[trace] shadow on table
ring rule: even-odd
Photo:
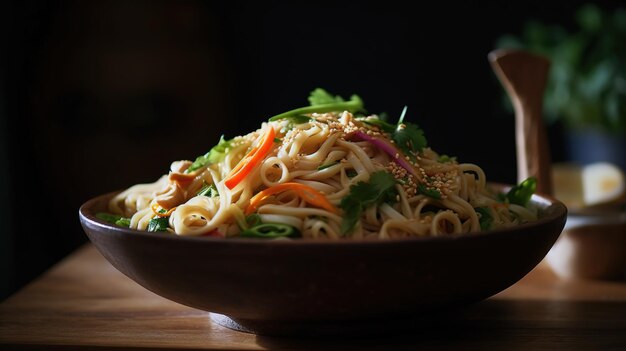
[[[526,301],[522,302],[507,300],[488,300],[472,306],[453,314],[412,322],[408,325],[395,325],[383,332],[364,335],[337,335],[330,337],[281,337],[257,336],[256,341],[259,346],[270,349],[376,350],[380,349],[389,350],[410,348],[447,349],[504,349],[508,350],[567,349],[621,350],[626,349],[626,303],[621,301],[609,302]],[[614,319],[607,319],[606,315],[614,315]],[[614,313],[603,313],[609,309]],[[615,310],[625,311],[623,315]]]

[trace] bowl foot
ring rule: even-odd
[[[351,337],[375,337],[396,334],[403,334],[420,329],[427,325],[431,327],[436,320],[442,321],[440,318],[427,318],[423,315],[419,318],[409,318],[381,317],[363,320],[325,321],[285,321],[236,319],[228,316],[211,312],[210,317],[213,322],[230,329],[258,335],[270,336],[326,338],[340,337],[343,339]]]

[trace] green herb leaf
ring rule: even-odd
[[[337,161],[323,165],[321,165],[316,169],[321,170],[322,170],[333,166],[339,163],[339,161]]]
[[[513,187],[507,192],[506,197],[509,203],[516,204],[521,206],[525,206],[530,200],[532,196],[536,190],[536,178],[530,177],[523,181],[519,184]]]
[[[417,154],[427,146],[427,141],[421,128],[416,124],[408,122],[404,123],[404,119],[408,108],[405,106],[396,125],[391,124],[381,119],[373,117],[362,118],[361,121],[367,124],[376,126],[385,132],[391,134],[391,138],[395,143],[398,149],[400,149],[405,155],[410,157],[414,162],[416,159],[415,154]]]
[[[120,218],[119,220],[115,221],[115,224],[122,227],[126,227],[126,228],[130,227],[130,222],[131,222],[130,218]]]
[[[184,173],[190,173],[207,165],[217,163],[223,160],[225,156],[228,152],[231,147],[232,143],[234,139],[226,140],[224,139],[224,135],[222,135],[217,145],[204,155],[197,157],[190,167]]]
[[[109,223],[115,224],[122,227],[129,227],[130,225],[130,218],[126,218],[118,215],[102,212],[96,214],[96,217]]]
[[[438,159],[438,162],[443,163],[451,163],[456,162],[457,158],[455,157],[451,157],[447,155],[443,154],[444,155],[440,155]]]
[[[334,96],[325,90],[321,88],[317,88],[311,92],[308,98],[308,100],[311,106],[322,105],[328,104],[341,103],[345,100],[340,96]]]
[[[358,95],[352,95],[349,101],[345,101],[340,97],[333,97],[329,93],[324,94],[320,93],[318,88],[311,93],[309,100],[311,104],[310,106],[303,107],[288,111],[270,118],[269,121],[275,121],[292,116],[305,115],[312,113],[339,112],[346,110],[352,112],[364,111],[363,102]]]
[[[166,231],[169,227],[169,217],[155,217],[149,221],[147,229],[150,232],[157,232]]]
[[[492,225],[493,221],[493,217],[492,216],[489,208],[487,207],[478,207],[474,210],[480,215],[479,217],[479,221],[481,229],[481,230],[486,231],[490,229]]]
[[[418,190],[421,194],[437,199],[441,199],[441,194],[438,190],[430,188],[423,184],[419,184],[418,186]]]
[[[361,121],[367,124],[372,125],[379,127],[382,131],[392,134],[396,129],[397,126],[389,123],[379,118],[368,117],[366,118],[361,119]]]
[[[309,122],[309,121],[313,120],[313,118],[303,115],[288,115],[281,118],[275,120],[285,119],[289,121],[287,124],[286,129],[292,129],[297,125]]]
[[[215,185],[213,184],[207,185],[209,184],[205,184],[202,188],[197,194],[198,196],[202,196],[213,197],[219,196],[219,194],[217,190]]]
[[[353,169],[350,169],[346,171],[346,173],[347,177],[352,178],[358,175],[358,172],[357,171]]]
[[[340,206],[344,211],[344,217],[340,227],[344,235],[352,231],[360,218],[362,213],[367,207],[387,202],[395,202],[397,193],[395,187],[396,181],[392,174],[385,171],[380,171],[372,173],[368,182],[361,181],[351,186],[349,195],[342,199]]]
[[[560,120],[567,131],[600,130],[619,137],[626,133],[626,91],[621,83],[626,80],[626,71],[623,67],[626,60],[626,51],[623,44],[626,40],[626,7],[622,5],[608,11],[593,3],[581,4],[578,10],[570,7],[568,17],[574,14],[577,26],[564,23],[541,23],[535,20],[527,20],[519,35],[504,35],[497,40],[496,47],[500,49],[511,49],[524,50],[544,57],[550,60],[550,68],[547,79],[543,103],[543,115],[550,123]],[[512,112],[512,104],[505,89],[501,89],[502,97],[508,111]]]
[[[399,123],[391,138],[395,141],[397,147],[401,150],[414,161],[416,159],[414,155],[419,153],[424,148],[427,146],[427,141],[422,130],[416,124],[410,123]]]
[[[294,237],[299,236],[299,231],[295,228],[289,225],[282,224],[276,223],[263,223],[242,231],[240,234],[241,237],[263,238],[267,238]]]
[[[263,223],[262,222],[260,215],[256,213],[253,213],[245,217],[245,220],[249,228],[250,227],[254,227]]]

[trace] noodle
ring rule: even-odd
[[[182,236],[211,236],[234,237],[256,230],[263,235],[275,235],[278,227],[303,238],[318,239],[384,239],[463,234],[515,225],[536,219],[536,209],[501,201],[488,187],[485,173],[478,165],[444,157],[427,146],[411,155],[398,151],[395,155],[367,138],[371,137],[399,149],[388,131],[376,124],[377,116],[357,117],[351,112],[310,113],[297,122],[287,118],[266,122],[256,131],[219,144],[220,152],[210,156],[215,158],[198,166],[190,161],[177,161],[172,164],[169,174],[161,177],[155,183],[134,185],[110,200],[109,212],[130,218],[130,229],[149,230],[152,221],[162,217],[166,222],[163,231]],[[395,182],[383,192],[374,182],[383,172]],[[373,200],[357,201],[350,207],[346,197],[368,197],[370,190],[377,197]],[[358,217],[352,226],[345,220],[355,213]],[[355,193],[358,184],[366,187],[362,194]]]

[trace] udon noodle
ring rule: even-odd
[[[189,236],[230,237],[242,236],[295,237],[318,239],[380,239],[463,234],[511,226],[536,219],[536,211],[522,204],[511,203],[488,188],[485,172],[477,164],[460,162],[424,146],[415,152],[403,152],[390,132],[376,115],[358,115],[347,110],[308,114],[263,122],[259,129],[227,141],[223,139],[206,155],[200,157],[194,162],[187,160],[173,162],[168,173],[153,183],[132,186],[110,200],[108,211],[130,219],[129,228]],[[397,129],[401,130],[406,124],[399,123]],[[152,224],[156,221],[161,225],[156,229]]]

